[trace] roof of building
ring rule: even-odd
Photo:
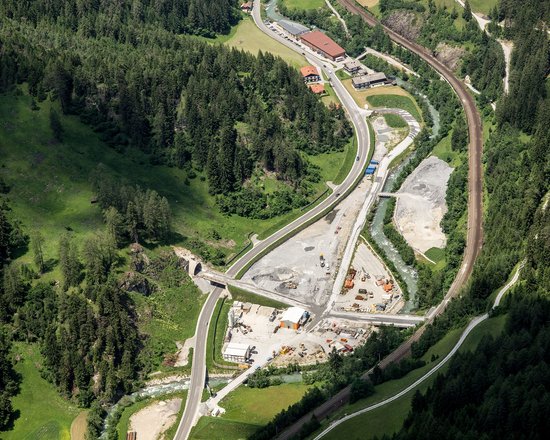
[[[294,22],[289,20],[284,20],[284,19],[277,22],[282,28],[288,32],[293,35],[299,35],[304,33],[310,30],[309,28],[299,23]]]
[[[355,69],[362,68],[362,64],[358,61],[356,60],[352,60],[344,63],[344,67],[349,70],[353,70]]]
[[[253,2],[251,1],[246,1],[248,2],[244,2],[241,4],[241,8],[247,8],[252,9],[253,5]]]
[[[247,352],[248,351],[250,346],[248,344],[240,343],[229,343],[226,347],[224,351],[224,354],[228,356],[246,356]]]
[[[337,57],[343,55],[345,52],[345,50],[330,38],[322,32],[318,30],[314,30],[305,34],[301,36],[301,39],[307,42],[321,50],[327,54],[333,57]]]
[[[284,312],[282,316],[281,321],[286,321],[294,323],[299,323],[306,311],[304,309],[297,307],[291,307],[285,311]]]
[[[305,66],[300,69],[302,76],[306,77],[311,75],[315,75],[318,76],[319,74],[317,69],[313,66]]]
[[[313,93],[318,94],[324,93],[325,92],[325,88],[323,84],[310,84],[309,87]]]
[[[387,79],[386,75],[382,72],[377,72],[379,73],[368,74],[370,75],[364,75],[352,78],[352,82],[355,84],[359,84],[368,83],[379,81],[383,81],[387,80]]]

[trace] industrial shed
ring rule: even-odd
[[[319,30],[315,30],[301,35],[300,38],[303,43],[318,53],[334,61],[345,56],[345,49],[340,46],[329,37]]]
[[[285,19],[277,21],[278,25],[282,28],[288,33],[296,37],[305,33],[311,30],[307,27],[299,23],[294,22],[289,20],[283,20]]]
[[[291,307],[284,312],[281,319],[280,323],[280,327],[287,328],[291,328],[296,330],[302,325],[303,325],[309,316],[308,312],[301,308],[297,307]]]
[[[242,363],[247,361],[250,355],[250,345],[241,343],[228,343],[222,355],[224,360],[232,362]]]

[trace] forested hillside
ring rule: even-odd
[[[410,412],[401,431],[391,438],[398,440],[412,440],[433,438],[454,440],[459,438],[494,439],[545,439],[550,428],[550,421],[546,416],[550,411],[550,327],[547,320],[550,309],[550,300],[539,298],[524,299],[519,294],[512,299],[504,333],[495,339],[490,337],[483,339],[475,351],[456,354],[451,361],[448,372],[437,377],[434,383],[424,395],[418,392],[414,395]]]
[[[251,206],[238,214],[258,218],[268,218],[307,203],[312,193],[311,184],[320,178],[301,152],[314,154],[341,149],[352,133],[342,109],[328,109],[304,85],[299,72],[267,53],[256,57],[246,53],[210,45],[152,26],[133,26],[122,18],[116,35],[107,32],[102,36],[94,36],[54,19],[55,11],[47,9],[33,24],[19,14],[7,13],[15,19],[4,19],[0,31],[2,41],[0,90],[7,90],[16,83],[27,82],[32,95],[40,102],[51,93],[58,98],[64,113],[78,115],[100,133],[103,140],[118,150],[137,148],[150,154],[150,162],[206,171],[210,192],[220,195],[220,205],[225,212],[237,213],[238,200],[248,200]],[[276,173],[277,178],[287,183],[290,190],[278,192],[270,202],[261,192],[243,185],[256,168]],[[96,12],[83,9],[80,21],[100,19]],[[43,3],[35,1],[30,10]]]
[[[496,125],[484,146],[485,186],[487,191],[483,249],[475,265],[470,284],[462,298],[452,303],[447,312],[427,328],[419,342],[413,345],[413,356],[420,356],[450,328],[485,309],[489,297],[504,284],[514,266],[525,258],[526,264],[522,272],[523,282],[516,288],[528,295],[539,293],[546,296],[550,290],[550,282],[548,278],[548,223],[543,221],[548,215],[546,210],[550,180],[550,131],[547,124],[550,119],[550,101],[546,76],[550,70],[548,39],[545,31],[537,29],[540,24],[539,2],[533,1],[528,3],[517,1],[517,8],[527,7],[522,16],[527,17],[514,32],[514,44],[516,48],[513,55],[510,93],[499,101],[494,121]]]
[[[38,348],[41,356],[40,372],[64,397],[85,408],[93,404],[94,415],[101,414],[101,407],[127,393],[152,369],[171,368],[165,357],[174,353],[176,340],[190,336],[202,300],[174,255],[161,248],[181,236],[173,230],[171,199],[147,186],[138,186],[139,179],[124,179],[111,158],[101,162],[106,143],[117,157],[130,156],[122,163],[139,168],[142,177],[148,166],[170,177],[177,191],[189,191],[189,179],[207,180],[209,193],[216,196],[218,211],[265,220],[309,203],[320,179],[319,168],[309,163],[307,156],[342,150],[353,132],[341,107],[327,108],[305,85],[295,68],[267,53],[255,56],[183,34],[207,36],[228,32],[241,16],[236,0],[199,1],[195,0],[114,2],[105,0],[10,1],[0,3],[0,98],[14,105],[1,107],[6,119],[3,129],[9,134],[8,156],[2,169],[0,215],[0,431],[19,422],[9,400],[16,394],[19,379],[13,370],[12,339]],[[40,182],[59,189],[59,203],[33,184],[23,199],[21,188],[14,192],[9,184],[20,179],[29,162],[34,162]],[[59,214],[58,237],[47,236],[35,224],[38,210],[45,215]],[[77,143],[75,127],[82,125],[77,118],[93,129],[102,141]],[[268,195],[260,185],[250,183],[252,174],[279,181]],[[36,205],[36,210],[24,210],[26,224],[20,224],[10,206],[24,203]],[[69,195],[65,188],[78,188],[79,204],[64,212]],[[16,132],[34,120],[39,139]],[[91,416],[89,425],[92,438],[101,431],[101,418]],[[62,176],[67,160],[79,160]],[[12,154],[18,147],[29,149],[21,156]],[[205,247],[208,237],[202,237],[196,248]],[[95,211],[102,218],[82,218]],[[186,173],[168,173],[176,167]],[[178,183],[173,176],[187,176]]]
[[[160,1],[150,0],[117,1],[107,0],[31,0],[27,1],[13,0],[5,0],[0,5],[0,15],[13,19],[29,21],[35,25],[42,22],[54,23],[77,32],[84,37],[108,37],[124,40],[129,36],[127,32],[145,26],[161,27],[175,33],[187,33],[211,36],[217,33],[226,33],[238,19],[237,0],[164,0]]]

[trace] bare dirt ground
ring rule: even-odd
[[[187,339],[183,344],[180,342],[176,342],[178,349],[177,355],[177,359],[174,365],[176,367],[182,367],[187,365],[189,356],[189,350],[194,347],[195,342],[195,338],[193,337]]]
[[[264,289],[281,293],[312,305],[320,306],[325,304],[330,295],[338,262],[345,247],[346,241],[365,196],[371,184],[370,180],[364,179],[345,201],[327,215],[292,238],[265,256],[251,267],[243,277],[243,281],[253,283]],[[320,257],[322,253],[325,262],[322,268]]]
[[[87,411],[82,411],[73,421],[71,425],[70,432],[70,436],[71,440],[85,440],[85,436],[87,429]]]
[[[422,162],[407,178],[399,191],[394,218],[397,228],[412,248],[423,253],[433,247],[443,248],[446,243],[446,238],[441,228],[440,223],[447,210],[445,199],[448,180],[453,169],[445,162],[434,156],[430,156]]]
[[[456,69],[465,53],[465,49],[461,47],[452,46],[444,43],[438,43],[436,50],[436,58],[452,70]]]
[[[139,440],[156,440],[175,422],[182,402],[182,398],[175,398],[156,402],[144,408],[130,417],[130,430],[135,431]]]
[[[387,124],[383,116],[378,116],[372,120],[373,127],[376,132],[376,136],[377,146],[376,151],[372,158],[375,160],[381,160],[381,158],[389,152],[407,136],[409,131],[408,127],[396,129],[390,128]]]
[[[503,40],[499,39],[498,41],[501,45],[504,53],[505,63],[506,63],[504,83],[504,89],[505,93],[509,93],[509,86],[510,68],[511,56],[513,48],[513,41]]]

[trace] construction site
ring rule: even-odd
[[[251,267],[243,277],[242,281],[253,284],[262,289],[279,293],[312,306],[323,307],[327,304],[334,281],[335,274],[339,266],[339,262],[354,222],[365,195],[368,191],[372,183],[369,179],[363,179],[355,190],[334,210],[296,235],[293,239],[287,241],[265,256]]]
[[[309,312],[303,309],[296,307],[280,310],[270,307],[235,301],[228,313],[228,327],[225,334],[222,354],[225,360],[237,363],[244,369],[254,365],[255,361],[266,359],[275,365],[282,366],[291,363],[306,365],[325,361],[328,355],[334,348],[339,352],[352,352],[357,345],[368,337],[371,331],[371,326],[366,323],[352,323],[338,319],[324,319],[310,331],[305,331],[304,327],[308,325],[310,317]]]
[[[335,302],[333,309],[337,311],[368,313],[397,313],[403,307],[404,302],[401,290],[395,281],[389,269],[385,266],[366,242],[361,239],[346,277],[341,293]]]

